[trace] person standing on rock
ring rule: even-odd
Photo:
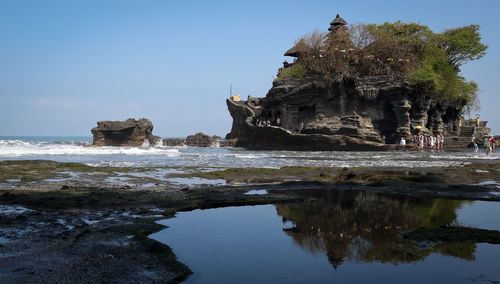
[[[405,141],[404,137],[401,137],[399,144],[402,148],[406,148],[406,139]]]
[[[489,139],[489,141],[491,149],[491,153],[494,153],[496,147],[496,143],[495,138],[492,134]]]
[[[422,134],[420,132],[418,135],[418,146],[419,150],[422,150],[424,147],[424,138]]]
[[[484,146],[486,150],[486,154],[487,156],[491,156],[491,145],[489,140],[487,136],[485,138],[484,136],[483,142],[483,146]]]
[[[478,153],[479,148],[477,143],[475,141],[476,138],[473,136],[472,135],[471,141],[472,147],[473,145],[475,155],[479,154]]]

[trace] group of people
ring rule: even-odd
[[[260,126],[258,127],[269,126],[281,126],[281,121],[280,117],[276,117],[276,119],[272,122],[268,119],[263,119],[257,118],[255,121],[255,125]]]
[[[492,136],[484,136],[482,140],[483,141],[479,141],[483,146],[486,150],[486,155],[490,157],[495,150],[496,146],[496,141],[495,137],[491,135]],[[471,143],[474,149],[476,156],[479,150],[479,146],[477,142],[476,144],[476,140],[475,136],[472,136],[471,141]]]
[[[411,138],[411,142],[417,145],[418,149],[422,150],[423,149],[443,149],[444,147],[444,135],[442,134],[425,134],[420,133],[413,135]]]
[[[271,121],[269,120],[262,120],[258,118],[258,120],[257,118],[255,124],[260,127],[265,126],[271,126]]]

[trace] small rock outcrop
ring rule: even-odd
[[[98,146],[123,146],[136,147],[146,145],[155,145],[160,139],[160,138],[152,134],[153,130],[153,124],[149,119],[143,118],[138,120],[130,118],[125,121],[101,121],[97,122],[97,127],[93,128],[91,131],[93,135],[93,145]]]
[[[221,137],[217,136],[210,136],[206,134],[200,132],[193,135],[187,136],[186,140],[186,144],[187,146],[196,147],[213,147],[217,146],[218,141],[222,139]]]
[[[166,138],[162,140],[163,147],[164,146],[185,146],[185,139],[181,138]]]
[[[198,134],[191,135],[186,138],[167,138],[163,139],[163,146],[181,146],[202,147],[235,147],[235,140],[226,140],[216,135],[212,136],[202,133],[196,133]]]

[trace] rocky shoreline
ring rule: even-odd
[[[2,187],[0,191],[1,220],[0,225],[0,279],[2,283],[34,283],[47,282],[70,283],[111,282],[130,283],[152,283],[179,282],[190,274],[189,268],[178,262],[169,248],[146,237],[152,233],[163,228],[154,221],[174,216],[175,212],[197,209],[240,205],[273,204],[304,201],[311,198],[303,192],[357,190],[408,196],[424,196],[455,199],[500,201],[500,190],[497,184],[479,184],[483,181],[497,179],[500,168],[498,163],[488,162],[445,168],[408,169],[400,168],[343,168],[287,167],[279,169],[229,169],[210,172],[199,172],[193,171],[175,176],[187,178],[223,179],[230,183],[243,184],[238,186],[171,186],[165,185],[142,188],[111,187],[102,183],[102,178],[96,179],[91,187],[80,183],[62,182],[44,183],[40,181],[51,175],[51,171],[43,171],[50,165],[60,170],[84,171],[97,170],[102,176],[110,175],[117,169],[104,167],[89,169],[85,165],[59,163],[43,161],[2,161],[0,169],[0,181],[15,178],[16,171],[9,172],[6,168],[11,168],[20,163],[33,178],[14,188]],[[266,195],[247,195],[248,190],[266,189]],[[139,167],[120,170],[138,172]]]
[[[418,150],[416,141],[409,141],[402,146],[392,137],[380,136],[380,131],[375,128],[370,118],[364,118],[360,116],[353,110],[354,115],[348,115],[325,118],[323,112],[316,114],[315,118],[305,123],[281,122],[281,111],[275,111],[274,123],[269,122],[269,113],[273,112],[265,109],[266,102],[272,99],[252,98],[247,101],[234,101],[232,97],[226,101],[230,113],[233,118],[233,123],[231,131],[224,139],[216,135],[211,136],[201,132],[182,138],[161,138],[152,134],[153,124],[149,119],[143,118],[138,120],[130,118],[124,121],[98,121],[97,126],[91,130],[93,137],[93,146],[116,146],[135,147],[156,145],[177,147],[181,146],[196,147],[241,147],[252,150],[281,150],[304,151],[376,151],[399,150]],[[464,148],[470,145],[471,134],[479,140],[490,131],[485,121],[481,127],[470,126],[470,120],[468,126],[464,126],[461,134],[458,129],[456,135],[447,136],[445,143],[448,148]],[[277,99],[287,109],[292,107],[287,105],[286,100]],[[315,98],[316,102],[314,106],[321,104],[321,99]],[[262,120],[267,114],[267,118],[263,124]],[[306,96],[301,93],[295,95]],[[301,92],[305,89],[299,88]]]

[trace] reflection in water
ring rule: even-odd
[[[448,224],[456,226],[469,226],[499,230],[500,222],[498,218],[483,220],[485,215],[500,216],[500,202],[474,202],[393,196],[357,191],[316,191],[301,193],[315,198],[315,202],[290,204],[229,207],[176,213],[176,217],[160,221],[169,227],[149,236],[170,246],[180,261],[189,266],[193,272],[185,283],[392,283],[460,283],[474,281],[500,281],[498,262],[500,254],[500,245],[485,243],[413,241],[403,238],[402,233],[423,227],[433,228]]]
[[[329,262],[336,268],[345,261],[377,261],[397,264],[422,260],[433,252],[469,260],[473,260],[476,247],[476,243],[416,243],[403,237],[401,233],[421,227],[432,228],[456,223],[456,211],[463,205],[465,201],[386,196],[370,192],[350,191],[331,191],[327,192],[316,193],[316,201],[309,203],[286,204],[276,205],[277,212],[282,218],[284,222],[291,221],[295,223],[295,227],[283,230],[300,246],[312,252],[326,252]]]

